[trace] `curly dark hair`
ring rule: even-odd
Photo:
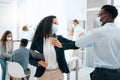
[[[33,40],[39,37],[45,37],[45,38],[50,36],[52,32],[52,27],[53,19],[57,17],[52,15],[51,15],[49,16],[48,16],[42,19],[38,25],[34,35]]]

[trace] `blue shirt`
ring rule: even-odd
[[[29,61],[29,50],[28,49],[24,47],[20,47],[19,49],[15,50],[12,54],[12,58],[10,59],[14,62],[18,62],[23,68],[25,72],[26,71],[28,67]]]
[[[75,44],[78,47],[93,47],[94,53],[95,67],[105,68],[116,69],[120,68],[120,29],[113,23],[106,23],[103,27],[96,29],[90,31],[78,39]]]

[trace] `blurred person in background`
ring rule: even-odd
[[[7,80],[5,79],[6,75],[6,60],[8,60],[13,50],[13,44],[12,35],[11,31],[7,30],[8,31],[5,31],[0,40],[0,61],[2,69],[2,80]]]
[[[20,42],[20,47],[14,51],[13,51],[11,59],[11,61],[16,62],[18,62],[23,68],[26,75],[30,74],[30,69],[28,68],[29,60],[29,49],[26,48],[27,44],[28,44],[28,40],[23,38],[22,38]],[[27,78],[27,80],[29,80],[29,76],[27,76],[24,80]],[[12,79],[13,80],[16,78],[11,77]]]
[[[73,40],[75,41],[84,34],[85,30],[78,24],[80,24],[78,20],[76,19],[74,19],[73,22],[74,29],[73,36]]]
[[[82,27],[81,25],[80,27],[80,23],[77,19],[73,19],[75,20],[72,20],[73,27],[70,29],[68,29],[69,32],[72,36],[72,40],[75,41],[85,33],[85,31]],[[75,57],[79,57],[80,59],[80,65],[78,66],[82,66],[83,62],[84,57],[83,59],[84,56],[83,53],[80,53],[81,50],[85,50],[83,48],[78,50],[73,50],[72,52],[72,56]],[[75,70],[76,66],[75,67],[76,63],[74,62],[73,61],[70,65],[71,70]],[[78,54],[79,54],[79,55],[78,56]]]
[[[29,39],[29,30],[27,25],[25,25],[24,27],[23,25],[22,32],[23,30],[21,38]]]
[[[22,31],[21,35],[20,33],[21,37],[20,39],[24,38],[30,40],[32,40],[33,36],[33,34],[35,30],[32,26],[25,25],[24,27],[23,25]]]

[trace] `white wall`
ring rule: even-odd
[[[59,23],[60,28],[58,32],[58,34],[60,34],[66,37],[67,36],[67,32],[66,29],[69,23],[70,25],[71,23],[72,22],[68,23],[68,22],[76,18],[76,19],[81,20],[85,20],[86,18],[86,12],[85,14],[86,10],[85,12],[86,6],[86,2],[82,1],[82,0],[74,0],[75,1],[71,0],[23,0],[20,2],[19,13],[19,17],[20,15],[19,22],[19,29],[21,30],[23,29],[21,29],[22,27],[22,26],[26,25],[26,24],[31,26],[36,27],[40,20],[46,16],[50,15],[54,15],[57,16]],[[83,2],[81,4],[81,1]],[[73,5],[75,6],[70,6]]]
[[[86,4],[86,0],[82,1],[84,0],[66,0],[66,16],[68,20],[76,19],[81,20],[86,20],[86,6],[87,8]]]
[[[6,1],[2,0],[0,0],[0,37],[1,37],[3,33],[7,30],[11,30],[13,34],[15,34],[16,32],[16,28],[17,30],[16,25],[16,2],[11,1],[7,1],[7,0]],[[14,37],[15,39],[16,37],[16,35],[13,35]]]
[[[53,15],[57,16],[60,28],[59,31],[59,33],[65,36],[66,34],[65,28],[66,24],[66,20],[65,9],[65,4],[64,0],[26,0],[22,1],[20,5],[20,9],[19,13],[20,13],[19,15],[21,16],[19,20],[19,26],[21,31],[22,26],[27,24],[28,25],[35,27],[37,26],[37,25],[40,21],[42,19],[47,16],[52,15]]]
[[[83,0],[0,0],[1,1],[8,1],[11,3],[7,4],[0,3],[0,11],[1,9],[0,18],[1,16],[0,22],[0,26],[2,31],[0,31],[0,35],[1,34],[7,29],[9,29],[13,32],[15,39],[20,37],[20,36],[22,29],[23,26],[26,25],[32,26],[32,28],[35,28],[42,18],[49,15],[53,15],[57,16],[59,23],[60,28],[58,32],[58,34],[65,36],[67,35],[67,33],[66,29],[68,24],[72,24],[70,23],[72,22],[68,23],[68,22],[76,18],[76,19],[80,20],[84,20],[86,19],[86,15],[85,11],[86,7],[86,0],[82,1]]]
[[[66,2],[66,6],[65,4],[66,10],[65,8],[66,14],[66,19],[68,28],[70,26],[72,26],[72,21],[73,19],[77,19],[81,21],[85,21],[86,19],[86,8],[87,6],[86,1],[88,0],[65,0]]]

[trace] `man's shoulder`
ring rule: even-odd
[[[29,50],[26,48],[19,48],[13,51],[16,52],[23,52],[25,50]]]
[[[21,54],[22,52],[22,54],[26,53],[29,54],[29,49],[25,48],[19,48],[15,50],[14,50],[12,54],[12,55]]]
[[[19,48],[13,51],[14,54],[22,50]]]

